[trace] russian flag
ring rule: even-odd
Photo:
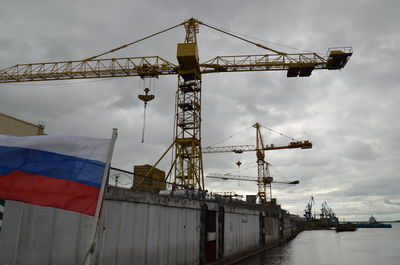
[[[0,199],[20,201],[37,205],[54,207],[94,216],[106,163],[110,139],[100,139],[85,137],[49,135],[40,136],[20,137],[0,135]]]

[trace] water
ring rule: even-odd
[[[400,265],[400,223],[394,223],[391,228],[363,228],[353,232],[342,232],[338,233],[329,230],[311,231],[305,231],[301,233],[293,240],[283,245],[266,251],[256,256],[249,258],[237,264],[242,265],[354,265]]]

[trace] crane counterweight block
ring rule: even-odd
[[[339,47],[337,48],[331,48],[328,50],[329,56],[328,54],[327,65],[327,69],[332,70],[337,70],[343,68],[347,63],[349,59],[353,52],[352,48],[350,47]]]
[[[312,148],[312,144],[311,142],[306,140],[307,141],[300,142],[302,141],[294,142],[290,142],[289,147],[290,148],[297,148],[306,149],[310,149]]]

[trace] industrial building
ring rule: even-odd
[[[44,133],[44,125],[42,124],[34,124],[17,118],[3,113],[0,113],[0,134],[12,135],[17,136],[24,136],[43,135]]]

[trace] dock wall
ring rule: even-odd
[[[158,264],[209,264],[229,260],[233,257],[251,252],[264,246],[272,246],[278,244],[291,236],[290,216],[283,211],[277,208],[226,201],[217,201],[186,197],[164,196],[148,193],[110,187],[107,191],[94,257],[92,264],[114,265],[141,264],[151,265]],[[0,264],[16,265],[71,264],[81,265],[89,246],[88,240],[92,224],[92,217],[76,213],[53,208],[30,205],[18,202],[6,201],[3,228],[0,233]]]
[[[227,256],[243,251],[247,249],[255,247],[259,245],[259,239],[260,235],[259,230],[259,217],[258,213],[250,212],[239,213],[237,212],[235,213],[225,213],[225,243],[224,254]]]

